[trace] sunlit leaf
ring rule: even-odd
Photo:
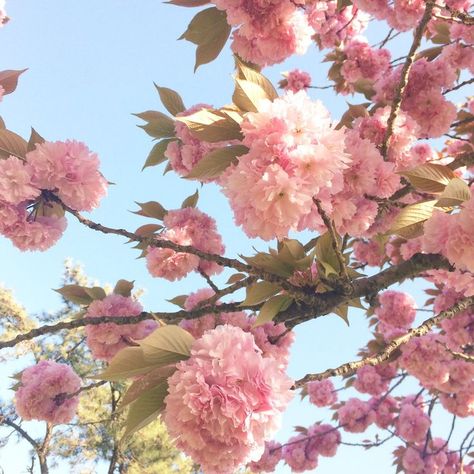
[[[242,302],[241,306],[251,306],[256,305],[266,300],[280,291],[282,289],[277,285],[266,281],[262,281],[251,285],[246,289],[246,299]]]
[[[465,181],[459,178],[453,178],[449,183],[439,197],[439,199],[436,204],[437,207],[446,207],[457,206],[470,199],[471,195],[469,187]]]
[[[400,174],[408,179],[415,188],[421,191],[431,193],[438,193],[443,192],[445,188],[452,179],[456,177],[456,176],[452,170],[446,166],[437,164],[427,163],[426,164],[418,166],[410,170],[405,171],[398,173]]]
[[[122,279],[120,279],[116,284],[114,288],[113,293],[116,294],[126,297],[130,297],[134,286],[134,282]]]
[[[276,295],[267,300],[262,307],[255,321],[254,326],[258,326],[270,321],[280,312],[285,311],[290,305],[293,301],[293,298],[287,295]]]
[[[0,158],[7,158],[12,155],[19,158],[24,159],[27,152],[27,142],[21,137],[15,133],[5,129],[0,129]]]

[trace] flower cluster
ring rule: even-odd
[[[49,361],[40,361],[39,363],[24,370],[21,375],[20,385],[15,394],[15,403],[18,414],[25,420],[43,420],[54,424],[67,423],[73,419],[80,399],[76,394],[81,387],[81,379],[68,365]]]
[[[146,320],[133,324],[119,325],[111,323],[106,323],[86,326],[87,344],[91,351],[94,358],[108,361],[112,359],[117,352],[133,343],[133,341],[143,339],[157,328],[158,324],[153,320]],[[116,294],[111,294],[100,300],[96,300],[91,303],[87,310],[86,317],[96,318],[105,316],[118,317],[124,317],[139,316],[142,311],[142,307],[140,303],[131,298]]]
[[[294,92],[295,93],[301,90],[305,90],[311,86],[311,76],[306,72],[299,69],[295,69],[284,74],[285,78],[279,84],[281,88],[282,86],[285,90]]]
[[[160,238],[182,246],[191,246],[201,251],[219,255],[223,255],[224,249],[221,237],[218,233],[214,219],[194,208],[188,207],[181,209],[169,211],[163,219],[166,230],[160,234]],[[169,248],[148,247],[146,257],[148,269],[151,275],[174,281],[182,278],[194,270],[203,272],[208,275],[220,273],[223,268],[214,262],[201,259],[192,253],[177,252]]]
[[[107,182],[98,170],[99,160],[83,143],[72,141],[65,142],[48,142],[37,144],[35,149],[27,153],[24,160],[14,156],[0,160],[0,233],[9,238],[15,246],[22,250],[45,250],[52,246],[61,236],[67,225],[63,209],[57,202],[58,200],[75,211],[89,211],[97,207],[101,198],[106,194]]]
[[[223,325],[207,332],[192,344],[190,358],[177,364],[177,370],[169,379],[169,386],[164,420],[171,435],[177,438],[177,446],[199,463],[206,473],[230,474],[246,463],[259,460],[264,452],[265,441],[269,441],[279,427],[281,414],[292,397],[290,389],[292,382],[282,371],[276,361],[270,357],[263,357],[252,335],[235,326]]]
[[[285,237],[290,230],[296,230],[312,210],[314,197],[327,202],[332,195],[342,190],[343,182],[343,170],[346,169],[350,160],[344,149],[344,131],[333,129],[328,112],[319,101],[311,101],[303,90],[295,94],[290,92],[272,102],[266,100],[261,102],[259,112],[248,114],[241,126],[244,134],[244,144],[250,148],[248,154],[241,156],[237,165],[229,167],[221,179],[224,194],[229,198],[237,224],[242,225],[247,235],[268,240],[277,237]],[[244,194],[241,189],[249,189]]]

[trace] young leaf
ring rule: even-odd
[[[142,226],[135,230],[135,234],[136,234],[143,237],[150,237],[154,235],[157,231],[163,229],[163,226],[158,224],[146,224]]]
[[[57,289],[53,290],[62,295],[64,299],[78,305],[87,305],[91,303],[93,299],[83,286],[76,285],[67,285],[62,288]]]
[[[265,93],[266,98],[272,101],[278,97],[278,94],[272,83],[262,74],[258,71],[250,67],[246,64],[239,58],[236,55],[235,57],[238,79],[242,79],[258,85]]]
[[[293,301],[293,298],[287,295],[276,295],[267,300],[262,307],[258,315],[254,324],[254,327],[261,325],[273,320],[273,319],[278,313],[287,309]]]
[[[33,128],[31,128],[31,132],[29,140],[27,146],[27,152],[31,151],[35,149],[37,144],[45,143],[45,139]]]
[[[175,140],[173,137],[168,139],[164,139],[154,145],[148,156],[144,165],[142,171],[148,167],[155,166],[160,164],[166,160],[165,152],[167,148],[169,143]]]
[[[107,296],[104,289],[100,287],[94,287],[90,288],[88,287],[84,287],[85,292],[90,296],[93,301],[96,300],[101,300],[105,298]]]
[[[235,78],[235,89],[232,98],[234,104],[242,110],[246,112],[258,112],[261,101],[268,99],[266,92],[261,86],[255,83],[237,78]]]
[[[239,140],[243,137],[241,132],[240,125],[227,114],[218,110],[202,109],[193,114],[181,117],[176,117],[176,120],[180,121],[186,124],[190,132],[198,139],[209,142],[214,142],[238,139]]]
[[[183,209],[187,207],[195,208],[197,204],[199,197],[199,193],[197,189],[196,192],[190,196],[186,198],[183,202],[181,206],[181,209]]]
[[[126,297],[130,297],[134,286],[134,282],[133,281],[129,281],[122,279],[120,279],[116,284],[114,288],[113,293],[116,294]]]
[[[242,302],[241,306],[251,306],[256,305],[266,300],[280,291],[282,289],[277,285],[266,281],[262,281],[247,287],[245,300]]]
[[[124,348],[113,357],[105,371],[91,378],[110,381],[118,381],[144,374],[149,372],[156,367],[154,363],[144,359],[144,353],[141,347],[132,346]]]
[[[188,297],[188,295],[179,295],[175,297],[166,301],[176,305],[181,308],[184,309],[184,305],[186,300]]]
[[[171,89],[163,87],[157,86],[155,83],[155,86],[160,96],[161,101],[167,110],[174,116],[181,112],[185,111],[186,108],[179,94],[175,91]]]
[[[133,402],[130,406],[125,424],[125,430],[122,439],[128,438],[133,434],[152,422],[157,418],[164,407],[164,400],[167,395],[168,389],[168,383],[166,379],[157,384],[155,387],[144,393]]]
[[[287,277],[291,275],[294,270],[291,266],[280,260],[276,257],[267,253],[259,252],[258,254],[252,257],[241,257],[249,264],[255,266],[262,269],[266,271],[283,277]]]
[[[448,184],[443,192],[440,196],[438,201],[435,205],[438,207],[446,207],[457,206],[470,199],[471,195],[469,187],[465,181],[459,178],[454,178]]]
[[[456,176],[452,170],[446,166],[436,164],[428,163],[409,170],[398,173],[407,178],[415,188],[421,191],[431,193],[438,193],[442,192],[452,179],[456,177]]]
[[[11,155],[15,156],[21,159],[24,159],[27,152],[27,142],[21,137],[15,133],[5,129],[0,129],[0,158],[7,158]]]
[[[141,216],[154,218],[159,220],[163,220],[163,219],[167,213],[167,211],[160,203],[152,201],[147,202],[143,203],[135,202],[140,207],[140,211],[134,211],[134,213]]]
[[[414,204],[403,208],[396,218],[387,234],[396,234],[406,239],[410,239],[421,235],[423,231],[423,223],[432,215],[434,207],[437,202],[436,200],[432,200]]]
[[[243,273],[238,273],[231,275],[227,281],[226,284],[233,284],[237,282],[242,280],[247,277],[247,275]]]
[[[142,113],[132,114],[136,116],[147,122],[147,125],[139,125],[147,134],[154,138],[165,138],[174,137],[175,133],[174,120],[162,113],[157,111],[147,111]]]
[[[242,145],[231,145],[210,152],[201,159],[194,167],[186,177],[188,179],[194,179],[203,180],[214,179],[218,177],[233,163],[237,163],[237,157],[242,155],[248,152],[248,148]]]
[[[192,335],[180,327],[173,325],[168,325],[159,328],[145,338],[137,342],[143,350],[145,361],[153,363],[155,367],[163,366],[175,363],[189,358],[191,345],[194,341]]]
[[[196,61],[194,71],[196,71],[199,66],[210,62],[216,58],[224,46],[230,34],[231,27],[227,22],[226,13],[214,7],[211,7],[198,13],[191,21],[187,29],[179,39],[185,39],[197,45],[196,56]]]
[[[18,82],[19,76],[27,70],[26,68],[22,70],[10,70],[0,71],[0,85],[4,90],[4,95],[10,94],[10,93],[14,92],[17,86]]]
[[[207,0],[171,0],[163,3],[165,3],[171,4],[177,6],[188,7],[196,7],[205,5],[209,3],[209,1]]]

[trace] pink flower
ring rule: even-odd
[[[258,236],[266,240],[287,236],[289,231],[298,229],[300,224],[312,211],[314,196],[328,202],[330,196],[342,190],[343,182],[342,173],[350,160],[344,150],[344,132],[334,130],[327,111],[320,102],[312,102],[303,90],[295,94],[290,92],[275,101],[261,101],[259,112],[247,114],[242,126],[244,137],[244,144],[250,148],[249,153],[239,158],[238,164],[227,169],[221,180],[223,191],[229,199],[234,212],[236,223],[242,225],[247,235],[254,237]],[[242,193],[243,188],[250,192]]]
[[[37,364],[26,369],[22,373],[19,387],[15,395],[15,403],[18,414],[25,420],[43,420],[54,424],[67,423],[74,417],[79,401],[79,396],[71,396],[79,390],[81,385],[81,380],[69,366],[51,361],[42,361]]]
[[[177,370],[169,379],[169,387],[164,418],[171,436],[177,437],[177,446],[199,463],[205,472],[222,474],[229,473],[251,461],[258,461],[263,454],[265,441],[270,440],[279,426],[281,414],[292,396],[290,389],[292,382],[280,369],[277,363],[271,358],[263,358],[251,335],[236,327],[222,325],[206,333],[192,345],[190,358],[177,364]]]
[[[375,413],[369,403],[355,398],[350,398],[345,403],[338,411],[339,422],[343,429],[346,431],[354,433],[360,433],[365,431],[371,423],[372,424],[375,420]]]
[[[319,407],[329,406],[337,401],[337,393],[331,380],[325,378],[325,380],[309,382],[306,387],[309,397],[310,402],[315,405]]]
[[[136,340],[143,339],[156,329],[158,325],[154,320],[147,320],[132,324],[120,325],[109,323],[86,326],[87,344],[95,358],[109,361],[122,349],[131,345]],[[104,316],[121,317],[139,316],[142,311],[142,305],[130,297],[126,297],[116,294],[110,294],[102,300],[95,300],[89,305],[86,316],[95,318]]]
[[[258,461],[254,461],[248,464],[247,466],[251,471],[256,473],[265,472],[273,472],[276,466],[282,458],[282,453],[281,444],[275,441],[265,442],[265,450],[261,457]]]
[[[32,171],[30,166],[14,156],[4,159],[0,159],[0,200],[12,204],[19,204],[23,201],[35,199],[40,193],[39,189],[31,185]]]
[[[398,435],[408,442],[420,442],[424,440],[431,423],[429,416],[424,413],[421,409],[416,407],[411,404],[403,404],[401,408],[399,417],[396,424]]]
[[[334,457],[341,442],[341,436],[337,427],[334,427],[328,424],[315,424],[308,429],[308,437],[310,437],[309,446],[310,451],[315,451],[319,454],[326,457]]]
[[[33,171],[32,184],[38,188],[51,191],[55,194],[68,206],[77,211],[90,211],[98,206],[101,198],[105,196],[107,188],[107,182],[99,171],[99,160],[96,154],[90,152],[86,145],[80,142],[72,141],[61,142],[47,142],[36,145],[36,149],[27,153],[26,158]]]
[[[390,396],[379,398],[372,398],[369,402],[373,408],[375,412],[375,424],[380,428],[385,429],[389,426],[392,425],[396,417],[396,414],[398,410],[398,403],[394,398]]]
[[[311,76],[306,72],[299,69],[295,69],[290,71],[286,75],[286,80],[283,82],[286,82],[285,90],[291,91],[295,93],[300,90],[304,90],[308,88],[311,84]]]
[[[474,381],[471,380],[469,384],[462,390],[458,392],[449,394],[445,393],[440,393],[440,400],[443,407],[449,412],[460,417],[474,416]]]
[[[413,447],[409,446],[406,450],[403,456],[402,461],[403,466],[409,474],[413,474],[422,473],[424,469],[424,461],[419,451]]]
[[[297,473],[315,469],[318,464],[318,457],[319,453],[317,449],[317,443],[311,443],[311,439],[308,434],[299,434],[287,440],[289,441],[283,446],[283,451],[282,455],[285,462],[290,467],[292,471]]]
[[[377,373],[375,367],[367,365],[368,366],[364,366],[357,370],[356,379],[353,385],[356,390],[362,393],[367,393],[376,396],[380,395],[388,389],[389,381],[383,379],[381,375]]]
[[[353,243],[353,257],[361,263],[366,264],[370,266],[381,266],[385,258],[385,253],[383,252],[383,248],[381,248],[381,244],[374,240],[370,240],[366,242],[360,240]]]
[[[416,315],[416,302],[409,294],[402,292],[391,290],[387,290],[387,291],[380,293],[378,297],[379,305],[375,310],[375,313],[379,320],[385,323],[396,327],[405,328],[409,328],[415,319]]]

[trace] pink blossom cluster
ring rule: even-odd
[[[353,243],[353,257],[356,261],[361,263],[365,265],[374,266],[382,266],[383,263],[386,257],[385,256],[384,247],[380,243],[375,240],[359,240]]]
[[[227,22],[234,28],[233,39],[231,47],[233,51],[245,60],[264,66],[281,62],[293,54],[305,54],[311,42],[311,37],[314,33],[313,29],[309,26],[307,18],[298,8],[303,2],[292,2],[288,0],[250,2],[242,0],[235,1],[223,0],[212,0],[217,8],[226,12]]]
[[[41,420],[56,424],[67,423],[74,418],[79,401],[77,393],[81,386],[81,379],[68,365],[49,361],[41,361],[35,365],[27,368],[21,373],[20,385],[15,394],[15,403],[18,414],[25,420]]]
[[[450,215],[444,212],[435,210],[430,218],[424,224],[423,251],[434,253],[440,253],[448,258],[451,263],[455,265],[457,270],[463,270],[474,271],[474,198],[471,191],[471,198],[462,204],[460,213]]]
[[[456,106],[444,97],[443,92],[454,84],[458,76],[458,71],[463,68],[474,68],[474,51],[457,43],[444,47],[440,56],[432,61],[422,58],[415,62],[410,72],[408,83],[404,91],[403,99],[401,107],[410,117],[416,121],[419,127],[418,136],[422,138],[433,138],[438,137],[447,132],[451,124],[456,117]],[[402,66],[399,66],[375,83],[375,101],[384,104],[391,102],[394,98],[397,85],[399,83]]]
[[[143,339],[156,329],[159,325],[153,320],[146,320],[133,324],[119,325],[112,323],[106,323],[86,326],[87,344],[91,351],[94,358],[109,361],[122,349],[131,345],[137,340]],[[97,318],[105,316],[118,317],[124,317],[139,316],[142,311],[142,307],[140,303],[132,298],[116,294],[111,294],[100,300],[93,301],[89,306],[86,313],[86,317]]]
[[[37,144],[35,149],[27,153],[24,160],[14,156],[0,161],[0,233],[9,238],[15,246],[22,250],[45,250],[52,246],[61,236],[67,224],[62,207],[56,203],[57,199],[75,211],[89,211],[98,206],[100,199],[106,194],[107,182],[98,170],[99,160],[83,143],[72,141],[65,142],[48,142]]]
[[[282,323],[276,324],[272,322],[268,322],[262,325],[254,327],[255,317],[243,312],[232,312],[212,313],[193,319],[185,319],[180,322],[180,326],[188,331],[197,339],[203,336],[207,331],[211,330],[220,325],[225,324],[235,326],[241,328],[244,332],[249,332],[254,336],[255,342],[258,347],[262,352],[262,357],[271,357],[275,359],[282,368],[286,368],[289,360],[290,348],[294,340],[294,335],[291,331],[282,336],[286,331],[286,326]],[[185,301],[184,306],[187,311],[191,311],[201,302],[212,297],[215,293],[209,289],[202,289],[189,295]]]
[[[183,246],[191,246],[201,251],[213,254],[222,255],[224,251],[224,247],[221,237],[217,231],[215,220],[206,214],[194,208],[187,207],[182,209],[172,210],[167,213],[163,220],[166,230],[160,234],[159,238]],[[182,278],[192,271],[201,271],[208,275],[216,274],[222,272],[222,267],[212,261],[201,259],[192,253],[177,252],[168,248],[148,247],[146,257],[148,270],[152,276],[174,281]]]
[[[311,86],[311,76],[306,72],[299,69],[295,69],[284,74],[285,78],[284,80],[280,81],[280,86],[284,88],[287,91],[291,91],[295,93],[301,90],[305,90]]]
[[[383,396],[379,397],[375,397],[369,400],[369,403],[373,410],[375,414],[375,423],[380,429],[385,429],[394,424],[396,417],[396,415],[399,410],[399,404],[397,400],[389,395],[384,394]]]
[[[331,380],[325,378],[325,380],[309,382],[306,386],[307,391],[309,398],[309,402],[319,407],[329,406],[337,401],[337,393]]]
[[[273,472],[276,466],[280,461],[282,457],[282,445],[275,441],[265,442],[265,448],[264,452],[261,457],[258,461],[253,461],[246,466],[254,473],[269,472]]]
[[[363,433],[371,424],[375,422],[376,415],[372,405],[370,402],[365,402],[357,398],[349,398],[337,412],[339,421],[339,423],[345,431],[353,433]]]
[[[356,378],[353,386],[356,390],[362,393],[367,393],[373,396],[378,396],[385,392],[388,388],[391,378],[385,378],[377,371],[375,366],[366,365],[357,370],[356,374]]]
[[[414,299],[408,294],[404,292],[389,290],[381,293],[378,297],[379,306],[375,310],[375,314],[379,321],[377,329],[384,337],[385,340],[388,341],[396,337],[406,333],[411,326],[416,316],[416,304]]]
[[[177,139],[170,142],[165,151],[165,155],[168,159],[170,165],[176,173],[183,177],[187,176],[190,172],[203,157],[210,152],[225,145],[224,142],[211,143],[202,141],[192,135],[187,126],[183,123],[179,121],[175,121],[175,131]],[[212,108],[212,106],[205,104],[197,104],[192,107],[177,115],[177,117],[186,116],[190,115],[200,110],[208,108]]]
[[[368,25],[369,15],[360,10],[354,5],[347,6],[338,11],[338,2],[334,0],[317,0],[310,3],[306,8],[309,23],[316,33],[316,40],[320,48],[332,48],[338,46],[344,42],[348,42],[366,29]]]
[[[282,456],[287,465],[291,468],[293,472],[302,472],[314,469],[318,466],[318,460],[319,456],[332,457],[335,455],[340,444],[341,436],[337,428],[327,424],[315,424],[307,429],[306,433],[302,433],[289,439],[287,443],[283,445]]]
[[[233,210],[236,223],[242,226],[249,237],[259,237],[268,240],[278,237],[286,237],[290,231],[306,225],[304,221],[312,211],[313,197],[325,202],[330,201],[331,196],[343,189],[343,170],[347,168],[350,159],[344,149],[344,131],[333,129],[328,112],[319,101],[312,101],[303,90],[295,94],[291,92],[273,102],[265,100],[260,103],[260,112],[247,114],[241,126],[244,134],[244,144],[250,148],[248,154],[241,156],[237,165],[230,166],[221,178],[221,182],[224,194],[228,197]],[[241,192],[244,188],[249,192]]]
[[[367,81],[374,82],[386,74],[390,67],[390,61],[391,57],[390,52],[386,49],[378,49],[370,47],[366,39],[362,37],[356,37],[345,44],[344,49],[345,60],[342,63],[341,74],[349,86],[343,92],[354,92],[354,85],[361,81]]]
[[[221,325],[207,332],[192,344],[190,358],[177,364],[177,371],[168,379],[169,385],[164,420],[171,435],[176,438],[177,447],[193,458],[209,474],[229,474],[251,461],[258,461],[264,452],[266,441],[270,441],[279,427],[281,415],[292,397],[291,389],[292,381],[287,377],[273,358],[263,356],[252,335],[235,326]]]
[[[424,441],[431,424],[430,417],[420,408],[410,403],[404,403],[401,408],[396,424],[397,434],[406,441],[411,443]]]

